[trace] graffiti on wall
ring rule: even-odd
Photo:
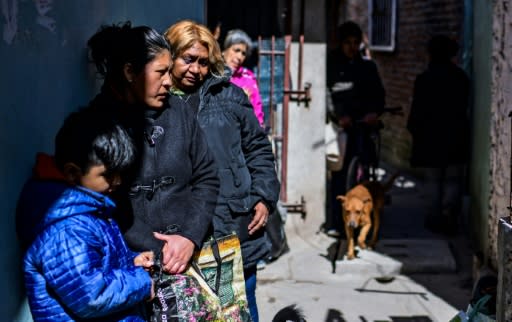
[[[12,44],[18,32],[18,0],[1,0],[1,11],[4,19],[3,32],[3,39],[8,45]],[[36,24],[54,33],[56,29],[56,20],[52,17],[49,14],[53,7],[53,0],[33,0],[37,14],[36,20]]]
[[[36,19],[37,24],[38,24],[47,29],[53,32],[55,32],[56,28],[56,23],[55,19],[47,15],[52,9],[53,1],[54,0],[34,0],[35,5],[38,15]]]
[[[5,20],[3,31],[3,38],[6,43],[10,45],[16,36],[17,30],[18,0],[2,0],[1,4],[2,6],[2,14]]]

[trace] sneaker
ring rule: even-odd
[[[326,232],[327,236],[334,237],[340,237],[340,233],[336,230],[334,229],[330,229]]]
[[[256,266],[257,270],[263,270],[266,266],[267,265],[266,261],[262,259],[263,260],[260,260],[258,261]]]

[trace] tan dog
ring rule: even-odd
[[[376,181],[366,181],[354,187],[344,196],[341,195],[337,197],[342,203],[344,225],[348,244],[347,259],[352,259],[355,257],[354,250],[354,228],[362,227],[358,237],[358,246],[364,250],[366,247],[366,240],[369,230],[373,226],[372,237],[369,246],[373,248],[377,244],[378,233],[380,226],[380,219],[385,203],[385,193],[390,190],[394,181],[400,172],[396,172],[384,183]]]
[[[342,203],[344,226],[348,245],[347,248],[347,259],[351,260],[351,259],[355,258],[354,247],[354,230],[357,228],[362,227],[361,228],[358,238],[358,246],[363,249],[367,248],[365,240],[372,225],[371,214],[373,207],[373,202],[369,190],[361,184],[359,184],[346,193],[346,195],[340,195],[335,198],[341,201]]]

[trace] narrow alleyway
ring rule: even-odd
[[[323,321],[447,321],[460,309],[465,309],[471,296],[472,282],[471,272],[472,258],[469,242],[462,227],[454,236],[436,234],[424,228],[424,217],[426,213],[426,204],[422,189],[423,182],[405,173],[399,185],[405,182],[413,182],[415,186],[401,187],[395,185],[389,193],[392,202],[385,207],[381,227],[380,240],[375,251],[360,251],[358,258],[351,261],[344,260],[336,262],[336,273],[332,273],[331,263],[326,259],[327,249],[336,240],[314,230],[322,223],[323,218],[316,218],[315,210],[309,210],[305,220],[291,213],[287,216],[286,231],[291,251],[259,272],[257,292],[261,321],[271,321],[272,317],[280,308],[294,303],[303,309],[308,321],[318,322]]]

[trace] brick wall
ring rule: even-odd
[[[382,159],[396,166],[408,168],[411,142],[410,134],[405,128],[412,98],[413,86],[416,75],[420,73],[425,69],[427,64],[426,43],[432,35],[442,33],[457,40],[462,49],[463,7],[463,0],[437,0],[425,1],[403,0],[398,2],[396,37],[396,44],[395,51],[391,53],[374,51],[371,53],[378,66],[386,91],[386,106],[400,106],[404,109],[405,117],[389,116],[383,116],[385,127],[382,133]],[[366,32],[368,21],[367,1],[348,0],[346,4],[346,19],[358,22]]]

